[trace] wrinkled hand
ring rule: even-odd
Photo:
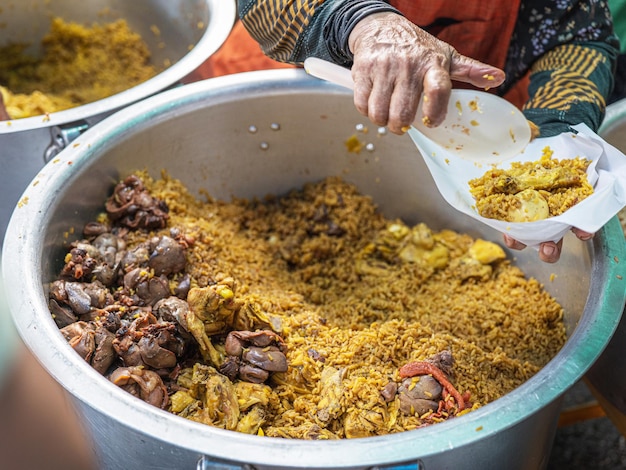
[[[6,120],[10,120],[10,118],[4,104],[2,93],[0,93],[0,121]]]
[[[539,255],[540,260],[549,263],[556,263],[560,258],[563,241],[562,239],[557,242],[545,242],[540,244]],[[504,242],[507,247],[512,249],[519,250],[526,248],[525,244],[519,242],[507,235],[504,235]],[[576,236],[579,239],[583,241],[587,241],[593,238],[594,234],[590,233],[574,228],[571,230]]]
[[[402,16],[392,12],[385,12],[368,15],[355,26],[349,37],[349,46],[354,58],[352,73],[354,84],[354,103],[359,112],[369,117],[375,125],[386,126],[393,133],[402,134],[405,127],[411,125],[417,117],[432,126],[437,126],[444,120],[452,86],[451,80],[461,81],[482,88],[492,88],[504,82],[505,75],[502,70],[459,54],[453,47],[429,34]],[[423,109],[417,115],[419,100],[424,93]]]

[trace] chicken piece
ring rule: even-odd
[[[280,315],[271,315],[261,309],[261,307],[255,303],[248,301],[246,301],[235,313],[232,326],[236,330],[241,330],[254,331],[260,329],[271,329],[276,331],[280,331],[282,321]]]
[[[559,166],[548,168],[543,167],[540,163],[529,169],[523,167],[518,169],[511,169],[491,182],[492,183],[494,192],[509,194],[516,194],[527,189],[542,190],[550,190],[580,185],[583,179],[580,171],[569,167]]]
[[[419,376],[421,376],[421,380],[429,376],[437,381],[446,392],[449,395],[454,399],[456,405],[444,399],[443,402],[448,411],[454,407],[459,411],[463,411],[466,406],[466,400],[452,384],[450,381],[450,373],[454,360],[450,351],[442,351],[428,360],[411,362],[404,365],[399,369],[399,376],[404,379]],[[424,389],[423,396],[430,398],[430,395],[434,395],[438,389],[433,383],[427,383]]]
[[[510,222],[531,222],[559,215],[593,193],[593,188],[589,182],[586,172],[591,160],[580,158],[557,160],[552,158],[552,151],[546,146],[540,160],[536,162],[512,163],[510,170],[490,169],[482,177],[469,180],[470,191],[476,201],[476,209],[481,216]]]
[[[170,398],[170,412],[186,417],[190,414],[189,411],[192,408],[198,409],[202,402],[190,395],[187,391],[179,390],[173,394]]]
[[[105,374],[113,363],[117,357],[113,344],[115,338],[113,334],[107,330],[99,323],[78,321],[65,327],[60,330],[63,335],[73,349],[100,374]]]
[[[349,378],[349,384],[345,386],[353,397],[351,406],[347,407],[346,411],[342,417],[344,434],[346,438],[352,438],[365,437],[377,435],[387,429],[390,416],[387,410],[388,406],[376,384],[370,382],[366,377],[360,376]]]
[[[404,262],[415,263],[421,266],[437,269],[445,267],[449,261],[449,251],[446,246],[436,242],[432,232],[425,224],[421,223],[410,228],[400,222],[395,222],[379,233],[374,243],[376,253],[388,262],[394,262],[398,260]]]
[[[226,277],[216,283],[216,284],[202,288],[194,288],[190,289],[187,300],[192,314],[196,318],[202,322],[204,327],[204,333],[209,336],[224,332],[227,329],[232,325],[234,315],[240,309],[240,304],[235,298],[235,294],[236,288],[234,279]]]
[[[152,272],[143,268],[138,267],[126,273],[123,279],[123,292],[128,298],[132,298],[135,305],[154,305],[160,300],[168,297],[171,295],[168,278],[164,276],[153,276]]]
[[[444,245],[437,245],[430,249],[425,249],[411,244],[407,244],[398,253],[399,258],[403,261],[417,263],[436,269],[444,268],[449,263],[449,251]]]
[[[382,258],[388,261],[392,261],[395,259],[397,251],[401,248],[405,240],[410,234],[410,229],[404,224],[398,221],[389,225],[387,228],[378,233],[376,240],[374,242],[376,253]]]
[[[392,381],[387,384],[381,391],[381,395],[385,402],[387,403],[392,402],[395,398],[398,388],[398,387],[397,383]]]
[[[273,346],[262,347],[250,346],[243,352],[242,357],[243,360],[253,365],[269,372],[286,372],[288,368],[286,357],[277,347]]]
[[[94,369],[101,374],[105,374],[113,363],[117,357],[117,355],[114,349],[113,344],[115,336],[101,325],[97,325],[95,332],[95,344],[96,348],[91,360],[91,364]]]
[[[224,332],[232,325],[233,317],[240,307],[239,302],[235,300],[235,283],[232,278],[226,277],[214,285],[202,288],[191,288],[187,298],[189,308],[186,319],[187,328],[197,341],[203,358],[219,368],[224,361],[224,357],[213,345],[209,337]]]
[[[86,362],[90,363],[91,358],[95,350],[95,332],[90,325],[84,322],[78,322],[71,325],[72,326],[83,325],[83,328],[71,328],[71,331],[78,333],[68,338],[68,343]],[[65,327],[65,332],[69,332],[70,328]]]
[[[266,409],[258,405],[254,405],[245,415],[241,416],[237,424],[236,431],[239,432],[249,434],[257,434],[260,428],[265,424],[267,415],[268,413]]]
[[[174,367],[177,363],[177,358],[182,355],[185,349],[185,341],[174,334],[176,330],[176,324],[168,322],[158,322],[155,316],[148,310],[141,313],[137,313],[135,318],[128,327],[121,328],[117,331],[116,336],[112,343],[115,350],[126,366],[147,366],[157,369]]]
[[[181,329],[186,332],[188,331],[187,319],[189,312],[189,306],[187,302],[177,297],[172,296],[159,300],[153,307],[153,312],[158,318],[161,321],[173,322],[180,326],[179,331]]]
[[[238,400],[235,388],[231,381],[226,377],[218,372],[215,368],[198,363],[193,366],[189,394],[202,402],[202,407],[188,416],[191,419],[215,426],[230,430],[236,430],[240,415]]]
[[[61,307],[69,307],[74,315],[80,317],[84,320],[88,317],[96,317],[105,306],[113,304],[113,298],[105,287],[100,282],[96,281],[90,283],[63,281],[65,280],[57,280],[50,284],[49,298],[53,300]]]
[[[50,298],[48,305],[50,310],[57,327],[61,329],[74,323],[78,321],[78,317],[74,313],[71,307],[68,305],[61,304],[54,299]]]
[[[273,391],[268,385],[251,383],[249,382],[239,381],[234,384],[240,411],[245,411],[253,406],[258,405],[266,406],[269,404]]]
[[[493,267],[489,264],[484,264],[468,255],[454,261],[451,266],[454,272],[454,276],[463,281],[470,279],[487,280],[493,272]]]
[[[177,355],[182,355],[183,349],[182,340],[178,339],[174,334],[176,326],[171,323],[161,323],[163,324],[152,325],[144,329],[144,336],[140,338],[137,344],[142,359],[145,364],[155,369],[170,368],[174,367],[177,363]]]
[[[182,245],[172,238],[165,236],[155,237],[150,241],[151,254],[147,265],[154,271],[155,276],[165,275],[166,276],[183,271],[186,265],[186,260],[185,251]]]
[[[321,398],[317,405],[317,411],[316,416],[319,421],[323,423],[327,423],[333,419],[337,418],[341,414],[342,410],[341,400],[343,393],[342,381],[345,374],[345,369],[339,369],[329,366],[322,370],[320,381],[321,385],[321,390],[319,394]]]
[[[484,239],[476,239],[469,248],[468,253],[472,258],[483,264],[490,264],[496,261],[501,260],[506,258],[506,254],[502,248],[495,243],[483,240]]]
[[[377,435],[379,430],[385,429],[385,421],[384,414],[375,410],[360,410],[352,409],[346,413],[343,424],[346,438],[359,438]]]
[[[144,369],[143,367],[122,367],[114,370],[109,379],[113,383],[135,396],[152,405],[166,410],[169,400],[167,390],[159,375],[152,371]]]

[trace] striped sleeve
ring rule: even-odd
[[[322,26],[316,26],[316,22],[323,23],[326,18],[320,14],[324,11],[325,4],[333,2],[321,0],[238,0],[240,18],[248,31],[260,45],[264,53],[274,59],[282,62],[299,63],[305,60],[301,53],[307,38],[313,29],[319,30]]]
[[[582,123],[597,131],[604,117],[606,102],[613,88],[615,63],[619,49],[619,42],[614,33],[611,14],[606,0],[522,0],[516,26],[509,50],[505,69],[508,85],[530,72],[530,82],[528,90],[530,100],[524,105],[524,114],[541,129],[541,136],[549,136],[570,130],[570,126]]]
[[[555,47],[543,56],[532,66],[531,71],[529,91],[530,99],[524,106],[524,115],[540,127],[542,136],[555,135],[569,130],[569,126],[584,123],[596,132],[603,120],[607,99],[613,87],[613,65],[615,58],[615,50],[604,46],[600,43],[575,43]]]
[[[348,37],[353,28],[363,17],[375,13],[387,11],[399,12],[384,0],[238,0],[239,15],[245,28],[260,45],[266,55],[277,61],[300,64],[308,57],[317,57],[350,67],[353,58],[348,46]]]

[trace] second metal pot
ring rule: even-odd
[[[29,52],[36,55],[38,45],[49,30],[51,16],[83,24],[99,23],[124,18],[133,30],[139,33],[150,48],[153,63],[158,67],[165,62],[172,64],[151,79],[116,95],[75,108],[53,113],[46,117],[38,116],[10,121],[0,121],[0,185],[2,196],[0,203],[0,245],[11,213],[26,185],[47,162],[85,130],[119,109],[172,86],[199,66],[223,44],[232,28],[236,15],[235,0],[91,0],[83,3],[69,0],[0,0],[0,45],[15,43],[32,44]]]

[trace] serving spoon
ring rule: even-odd
[[[443,149],[463,159],[479,164],[496,164],[514,157],[522,152],[531,139],[531,130],[527,120],[519,109],[507,101],[493,94],[474,90],[452,89],[445,120],[437,127],[428,127],[418,118],[409,129],[408,134],[419,149]],[[349,69],[318,58],[307,58],[304,62],[305,71],[311,75],[350,89],[354,89],[354,83]]]

